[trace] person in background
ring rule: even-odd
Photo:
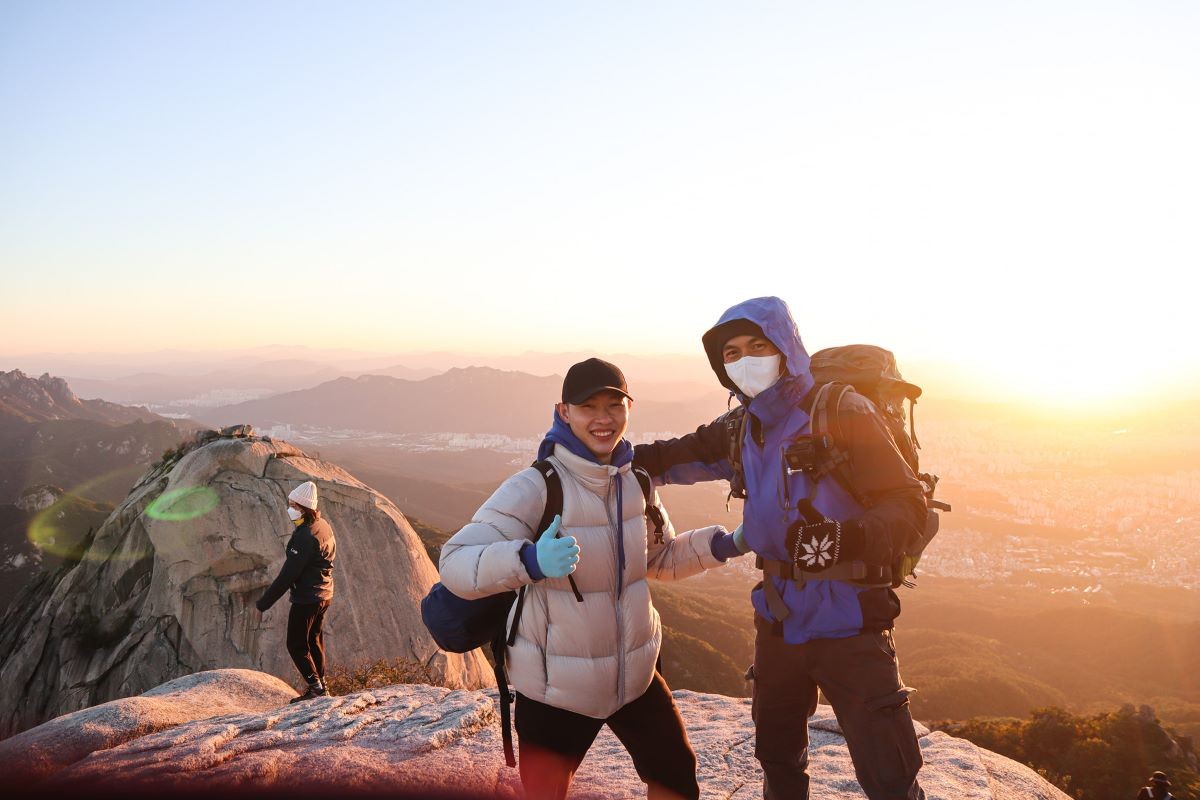
[[[1137,800],[1174,800],[1174,796],[1168,790],[1171,784],[1166,774],[1162,771],[1156,771],[1150,776],[1148,785],[1142,788],[1137,795]]]
[[[324,683],[325,669],[325,656],[322,631],[323,621],[334,592],[333,566],[336,555],[336,542],[333,528],[318,512],[318,493],[315,483],[308,481],[295,488],[288,496],[288,515],[295,528],[287,544],[285,562],[278,576],[255,604],[259,612],[266,612],[288,590],[291,594],[286,643],[289,654],[307,685],[305,692],[293,699],[293,703],[329,695]]]
[[[631,467],[633,448],[625,435],[632,401],[622,372],[614,365],[594,357],[570,367],[538,458],[549,462],[562,478],[562,512],[543,530],[536,530],[547,507],[547,483],[533,466],[508,478],[441,550],[441,582],[457,596],[471,600],[528,586],[507,658],[510,680],[517,690],[515,716],[521,778],[528,800],[560,800],[566,796],[574,774],[601,728],[607,724],[629,753],[651,799],[698,798],[697,760],[666,681],[656,668],[663,636],[659,616],[652,604],[647,578],[681,579],[718,565],[740,552],[734,534],[717,525],[676,534],[654,492],[649,500],[661,515],[661,531],[651,534],[647,524],[647,500]]]

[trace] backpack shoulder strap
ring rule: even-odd
[[[745,406],[739,405],[726,413],[723,417],[725,432],[727,440],[727,455],[733,474],[730,484],[730,489],[726,505],[729,510],[729,501],[734,498],[744,499],[746,495],[741,450],[743,440],[748,419],[748,414]]]
[[[537,527],[534,532],[535,537],[548,528],[556,515],[561,515],[563,510],[563,490],[562,483],[557,467],[548,460],[535,461],[531,466],[541,474],[546,484],[547,494],[545,509]]]
[[[517,765],[513,744],[511,727],[511,707],[515,699],[508,682],[506,667],[506,641],[503,631],[492,642],[491,649],[493,660],[493,671],[499,694],[499,701],[501,716],[502,741],[506,765],[513,768]]]
[[[534,533],[536,537],[546,530],[553,521],[554,517],[563,513],[563,491],[562,480],[557,467],[548,460],[535,461],[531,466],[539,471],[545,480],[547,491],[546,503],[542,516]],[[583,598],[572,575],[566,576],[577,601],[583,603]]]
[[[825,452],[825,463],[822,472],[833,475],[840,485],[865,509],[873,505],[871,500],[857,490],[849,453],[841,443],[845,438],[839,415],[843,398],[854,390],[853,385],[831,382],[822,385],[816,390],[810,414],[812,435],[821,442]]]
[[[648,520],[654,527],[654,544],[660,544],[664,543],[664,530],[665,520],[662,511],[654,502],[654,490],[652,480],[648,471],[641,467],[634,467],[633,471],[641,489],[645,502],[646,516]]]

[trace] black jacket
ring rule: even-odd
[[[332,527],[322,518],[310,524],[305,523],[298,526],[289,541],[286,549],[287,557],[279,574],[255,605],[261,611],[267,611],[286,591],[291,590],[291,603],[296,604],[312,604],[332,600],[334,584],[332,574],[336,551],[336,543]]]

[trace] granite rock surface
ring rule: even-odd
[[[402,796],[429,796],[449,790],[483,798],[520,798],[518,773],[503,763],[495,690],[456,690],[424,685],[397,685],[336,697],[322,698],[265,710],[244,699],[239,710],[153,729],[134,713],[118,715],[103,706],[55,720],[7,741],[0,750],[0,781],[12,781],[14,767],[35,757],[43,767],[34,788],[48,791],[82,785],[218,792],[233,786],[260,791],[296,789],[311,792],[379,791]],[[702,797],[747,800],[761,796],[761,772],[753,756],[754,736],[748,700],[676,690],[675,695],[697,755]],[[919,778],[930,800],[1064,800],[1068,797],[1025,766],[943,733],[916,724],[925,763]],[[611,800],[645,797],[645,789],[620,743],[605,728],[586,758],[569,795],[575,800]],[[813,797],[861,798],[843,736],[829,707],[822,705],[811,720]],[[194,705],[187,695],[209,693],[219,684],[204,674],[167,685],[136,699],[170,697],[173,704]],[[225,669],[220,681],[244,681],[245,690],[228,690],[230,696],[246,697],[271,684],[271,677]],[[108,720],[107,734],[89,739],[86,748],[67,732],[82,725],[92,711]],[[261,700],[268,705],[284,698],[279,686]]]

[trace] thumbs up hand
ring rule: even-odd
[[[557,578],[565,577],[574,571],[579,560],[580,549],[574,536],[559,537],[561,522],[561,515],[556,515],[551,523],[539,537],[536,544],[536,550],[538,566],[546,577]]]

